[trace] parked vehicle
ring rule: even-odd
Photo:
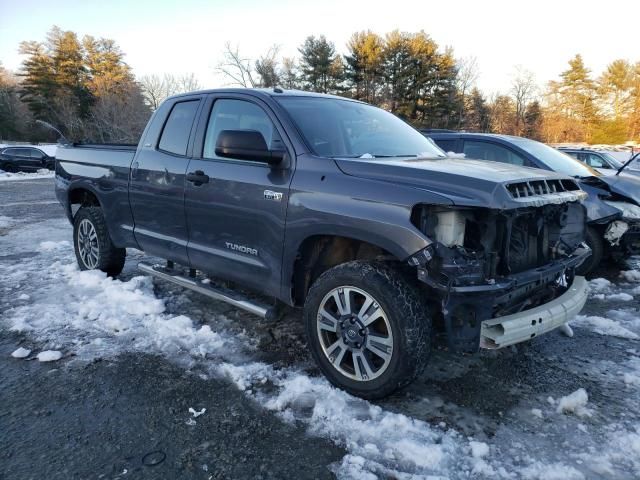
[[[364,398],[380,398],[409,383],[422,370],[428,360],[433,333],[445,338],[452,349],[472,352],[481,347],[498,348],[524,341],[563,325],[581,309],[587,299],[586,281],[574,271],[590,254],[584,244],[585,211],[581,201],[587,195],[566,175],[505,165],[451,159],[414,129],[385,111],[360,102],[332,96],[279,90],[228,89],[199,92],[170,98],[153,114],[138,146],[68,145],[59,148],[55,191],[74,227],[74,245],[80,269],[99,269],[115,276],[122,270],[127,246],[167,260],[167,266],[140,264],[141,271],[191,289],[271,320],[279,316],[282,306],[302,307],[309,348],[319,367],[333,384]],[[273,305],[254,300],[244,294],[201,282],[204,275],[224,280],[274,299]]]
[[[13,172],[26,171],[24,172],[36,171],[45,168],[53,171],[55,167],[55,157],[49,155],[39,148],[30,146],[11,146],[0,150],[0,169],[9,172]]]
[[[591,257],[578,270],[578,274],[585,275],[593,271],[605,257],[619,260],[640,252],[640,180],[626,175],[602,175],[592,168],[545,144],[520,137],[503,135],[468,133],[427,133],[426,135],[445,151],[461,153],[470,158],[487,160],[521,166],[531,167],[563,173],[576,179],[581,188],[589,194],[585,204],[588,219],[587,242],[592,251]]]
[[[608,152],[599,150],[595,150],[584,148],[579,148],[559,147],[558,150],[588,165],[603,175],[614,175],[628,162],[621,162]],[[625,175],[640,177],[640,171],[632,162],[628,165],[623,170]]]

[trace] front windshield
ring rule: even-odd
[[[574,177],[579,177],[598,176],[600,175],[597,171],[568,155],[540,142],[522,138],[518,138],[513,140],[515,144],[536,158],[551,170],[556,172],[565,174]]]
[[[422,157],[435,158],[445,158],[447,154],[417,131],[395,116],[383,110],[366,104],[345,100],[324,97],[285,96],[276,99],[288,113],[313,152],[319,156],[334,158]]]

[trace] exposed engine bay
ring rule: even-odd
[[[472,351],[476,349],[481,321],[534,308],[562,295],[572,283],[575,269],[589,254],[589,249],[584,245],[585,209],[579,201],[505,210],[496,210],[477,208],[446,207],[423,205],[416,207],[412,219],[415,225],[434,242],[409,260],[418,268],[418,278],[439,296],[442,306],[444,328],[450,346],[457,350]]]

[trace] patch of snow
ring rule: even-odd
[[[608,301],[632,301],[634,297],[628,293],[622,292],[607,295],[603,294],[598,294],[592,295],[592,298],[599,300]]]
[[[13,173],[0,170],[0,182],[5,181],[16,181],[34,179],[54,178],[55,174],[54,172],[47,169],[41,169],[36,172],[29,173],[23,172],[19,172]]]
[[[10,217],[0,215],[0,229],[5,229],[10,227],[14,222],[12,218]]]
[[[541,409],[536,408],[532,408],[531,410],[531,414],[536,417],[541,419],[543,418],[543,414]]]
[[[600,293],[604,292],[609,291],[612,285],[610,281],[606,279],[602,278],[597,278],[589,281],[588,286],[589,284],[589,289],[590,293]]]
[[[46,241],[40,242],[39,247],[39,251],[45,252],[63,248],[70,248],[70,242],[65,240],[62,241]]]
[[[589,328],[595,332],[602,335],[607,335],[629,339],[636,339],[640,338],[639,335],[626,328],[616,321],[608,318],[597,316],[589,316],[577,315],[573,321],[574,325],[577,325]]]
[[[585,476],[579,471],[573,467],[565,465],[560,463],[546,464],[542,462],[537,462],[522,470],[522,477],[527,480],[584,480]]]
[[[628,282],[640,282],[640,271],[634,270],[630,270],[626,271],[621,271],[620,273],[620,277]]]
[[[29,300],[30,298],[31,297],[27,294],[24,293],[19,295],[18,300]]]
[[[191,407],[187,410],[193,415],[193,418],[196,418],[202,415],[206,412],[206,408],[203,408],[199,411],[197,411]]]
[[[12,352],[11,356],[14,358],[25,358],[30,355],[31,351],[31,350],[21,347]]]
[[[58,351],[50,350],[45,351],[41,352],[37,355],[37,359],[41,362],[50,362],[60,360],[62,357],[62,352]]]
[[[588,394],[584,388],[580,388],[569,395],[560,398],[556,409],[557,413],[572,413],[580,417],[588,417],[592,416],[592,412],[586,406],[588,402]]]
[[[489,454],[490,450],[489,445],[483,442],[474,441],[470,441],[469,444],[471,449],[471,453],[474,458],[481,458],[485,457]]]

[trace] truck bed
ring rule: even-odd
[[[123,168],[128,169],[130,166],[136,151],[138,145],[122,144],[75,144],[69,145],[59,146],[57,152],[57,160],[60,162],[70,162],[78,164],[104,166],[112,168]]]

